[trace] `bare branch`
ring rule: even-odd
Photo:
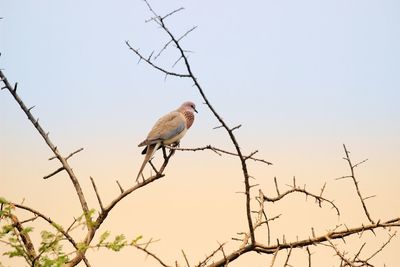
[[[339,250],[331,241],[329,237],[327,237],[327,240],[330,245],[331,248],[333,248],[336,254],[336,255],[340,257],[342,261],[346,263],[346,265],[353,267],[356,267],[351,260],[346,258],[344,251],[343,253],[339,251]]]
[[[120,184],[118,180],[116,180],[116,182],[119,188],[121,193],[125,192],[124,191],[124,190]]]
[[[186,255],[183,249],[181,251],[185,260],[187,267],[190,267],[190,265]]]
[[[274,177],[274,182],[277,194],[279,197],[280,194],[278,186],[276,177]]]
[[[66,161],[67,160],[73,156],[74,155],[82,151],[84,148],[79,148],[79,149],[73,152],[66,157]]]
[[[78,247],[76,243],[72,237],[65,231],[55,222],[49,217],[46,216],[42,213],[36,210],[29,207],[25,206],[21,204],[13,203],[10,202],[10,204],[20,209],[28,211],[36,215],[41,218],[47,222],[63,235],[77,250],[78,248]]]
[[[353,165],[353,168],[355,168],[364,163],[369,160],[367,159],[363,160],[362,161],[358,163]]]
[[[231,132],[238,129],[243,125],[240,124],[230,129]]]
[[[338,239],[342,239],[348,236],[361,233],[368,230],[381,228],[392,227],[400,227],[400,217],[393,219],[389,220],[383,223],[377,223],[364,226],[360,227],[350,228],[346,228],[345,230],[328,232],[327,234],[308,239],[300,240],[289,242],[282,244],[277,239],[277,244],[268,246],[260,243],[256,243],[254,247],[250,244],[231,253],[224,258],[214,262],[207,267],[222,267],[227,261],[231,262],[240,256],[251,251],[267,254],[274,254],[278,250],[288,249],[293,248],[301,248],[317,244],[321,244],[326,241],[331,240]]]
[[[64,170],[64,167],[61,167],[51,173],[43,177],[43,179],[47,179]]]
[[[169,267],[172,265],[168,265],[161,260],[158,256],[148,250],[147,247],[143,247],[136,245],[134,245],[134,247],[144,252],[149,256],[150,256],[160,263],[163,267]]]
[[[195,266],[197,267],[201,267],[206,266],[207,263],[219,250],[220,252],[225,244],[224,242],[223,244],[219,244],[218,248],[213,251],[207,256],[206,257],[205,259]],[[225,255],[224,254],[224,259],[226,259]]]
[[[139,51],[139,50],[134,48],[130,45],[128,41],[125,41],[126,44],[132,52],[133,51],[138,57],[139,55],[140,60],[142,60],[154,68],[168,75],[179,77],[189,77],[191,76],[187,74],[177,73],[165,70],[157,65],[156,65],[147,58],[142,55]]]
[[[358,185],[358,181],[356,180],[355,175],[354,168],[362,163],[366,161],[366,160],[360,162],[355,165],[352,164],[349,154],[349,152],[346,147],[344,143],[343,146],[345,153],[346,157],[344,159],[348,162],[351,173],[351,175],[350,176],[355,186],[358,196],[360,200],[366,216],[371,223],[373,224],[374,222],[371,217],[367,209],[366,205],[362,196]]]
[[[198,26],[193,26],[193,27],[184,33],[181,37],[177,39],[177,42],[179,42],[184,38],[190,33],[196,29],[197,27]]]
[[[163,21],[164,20],[168,17],[173,15],[179,12],[180,11],[184,10],[184,8],[182,7],[179,8],[174,10],[162,17]]]
[[[217,130],[216,129],[224,128],[223,127],[223,125],[218,125],[220,126],[216,126],[211,129]]]
[[[182,148],[170,146],[165,146],[165,147],[173,150],[182,151],[190,151],[194,152],[199,151],[210,150],[221,156],[221,153],[238,157],[239,155],[236,153],[231,152],[215,147],[211,145],[206,145],[206,146],[194,148]],[[264,160],[265,159],[254,158],[253,155],[259,151],[256,151],[249,155],[244,157],[244,160],[250,159],[257,162],[261,162],[266,164],[268,165],[272,165],[272,163]]]
[[[273,256],[270,267],[273,267],[274,264],[279,251],[278,248],[273,254]]]
[[[290,248],[285,261],[284,266],[284,267],[288,266],[288,262],[291,255],[292,249],[292,247]]]
[[[252,220],[251,216],[251,212],[250,199],[251,199],[250,192],[249,173],[248,175],[247,165],[239,145],[238,141],[237,141],[232,129],[228,126],[219,114],[212,105],[206,96],[200,84],[194,74],[184,50],[181,46],[179,41],[166,26],[162,17],[159,16],[151,7],[149,3],[145,0],[148,7],[155,17],[158,18],[157,23],[168,35],[175,45],[183,59],[187,72],[187,74],[176,74],[178,73],[169,74],[170,72],[155,65],[151,62],[147,61],[148,64],[166,74],[172,75],[180,77],[186,77],[192,80],[199,93],[208,107],[215,117],[227,132],[236,150],[238,156],[240,160],[242,167],[242,171],[244,180],[246,197],[246,213],[247,221],[251,237],[251,243],[255,244],[255,239]],[[128,42],[127,44],[129,48],[133,51],[141,58],[145,60],[141,54],[137,50],[130,47]]]
[[[392,233],[394,234],[389,235],[389,237],[387,241],[375,252],[369,257],[364,261],[367,262],[370,260],[383,250],[384,248],[385,247],[390,243],[392,239],[396,234],[397,232]]]
[[[95,183],[93,178],[91,176],[90,178],[91,182],[97,198],[99,204],[100,206],[102,212],[104,209],[101,199],[99,194]]]
[[[38,120],[36,120],[31,113],[17,93],[15,89],[10,84],[5,76],[0,69],[0,77],[2,81],[21,108],[43,139],[47,145],[49,147],[60,162],[67,173],[74,187],[81,205],[81,207],[85,215],[86,220],[88,228],[91,228],[91,220],[89,214],[89,209],[86,200],[79,182],[72,169],[65,158],[60,154],[56,147],[49,138],[48,134],[44,131]]]
[[[312,255],[309,249],[309,247],[306,247],[306,249],[308,256],[308,266],[311,267],[312,263],[311,265],[311,257]]]
[[[162,53],[162,52],[166,50],[168,46],[172,43],[172,40],[169,40],[157,54],[154,58],[154,60],[157,60],[158,58]]]
[[[322,207],[322,202],[327,202],[335,209],[338,216],[340,216],[340,212],[337,206],[332,201],[320,196],[314,194],[307,191],[307,190],[299,188],[293,188],[281,194],[279,192],[278,187],[276,181],[276,179],[274,179],[277,192],[278,192],[278,196],[276,197],[269,197],[265,195],[264,196],[265,201],[271,202],[275,202],[280,200],[284,197],[290,194],[295,192],[305,194],[303,195],[309,196],[314,198],[320,207]],[[295,178],[293,181],[295,187],[295,180]],[[326,186],[324,185],[323,189]],[[323,191],[322,189],[321,192]]]

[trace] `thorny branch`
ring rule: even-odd
[[[280,200],[289,194],[297,192],[297,193],[301,193],[307,196],[314,198],[317,203],[318,203],[319,207],[322,207],[322,202],[326,202],[330,204],[336,211],[337,215],[340,216],[340,212],[338,207],[334,204],[334,202],[323,197],[322,196],[323,189],[325,186],[321,189],[321,191],[320,195],[318,195],[311,193],[304,188],[297,187],[295,181],[295,177],[292,188],[292,189],[289,190],[283,193],[279,193],[279,190],[277,184],[275,183],[277,193],[278,191],[278,196],[274,197],[269,197],[265,195],[264,196],[264,200],[270,202],[275,202]]]
[[[17,93],[17,84],[13,87],[9,82],[1,70],[0,71],[0,80],[4,83],[5,87],[3,88],[7,89],[14,98],[33,125],[37,130],[44,140],[47,145],[52,151],[57,159],[58,159],[62,166],[57,171],[53,172],[50,176],[56,174],[62,170],[66,171],[74,187],[81,205],[82,209],[84,212],[88,228],[91,229],[91,219],[89,215],[89,209],[86,200],[79,182],[75,174],[67,161],[66,157],[63,157],[57,148],[49,138],[49,134],[45,132],[41,125],[39,123],[39,119],[35,119],[30,110],[26,106],[22,100]]]
[[[160,257],[159,257],[155,254],[147,249],[147,247],[143,247],[138,245],[134,245],[135,248],[144,252],[149,256],[153,258],[160,263],[161,266],[165,267],[169,267],[172,265],[168,265],[161,260]]]
[[[250,179],[246,162],[246,158],[243,154],[235,135],[234,132],[238,127],[230,127],[222,118],[208,99],[202,87],[193,72],[184,48],[183,50],[180,42],[185,35],[180,38],[176,38],[166,25],[164,20],[165,18],[156,13],[147,0],[144,1],[154,16],[151,20],[159,25],[168,36],[178,51],[180,59],[181,57],[187,73],[175,73],[167,70],[155,64],[151,61],[151,57],[146,57],[137,49],[135,49],[126,41],[127,46],[139,57],[139,59],[144,61],[152,67],[167,75],[175,76],[183,78],[189,78],[194,84],[205,103],[214,116],[226,131],[236,151],[236,153],[240,161],[242,167],[242,171],[244,179],[246,200],[246,214],[248,226],[250,234],[250,240],[253,247],[256,241],[255,238],[253,224],[251,214],[251,209],[250,202],[251,198],[250,191],[251,188],[249,180]]]
[[[194,152],[199,151],[210,150],[217,154],[217,155],[222,156],[222,154],[225,154],[234,156],[238,156],[238,154],[236,153],[231,152],[215,147],[211,145],[207,145],[203,147],[191,148],[184,148],[169,146],[164,146],[166,147],[173,150],[184,151],[190,151]],[[253,152],[251,155],[245,156],[245,159],[250,159],[257,162],[261,162],[266,164],[268,165],[272,165],[272,163],[267,161],[263,159],[253,157],[255,153]]]
[[[355,175],[354,169],[358,166],[366,161],[366,160],[361,161],[361,162],[354,165],[353,165],[349,155],[350,153],[347,149],[345,145],[343,143],[343,147],[345,152],[346,157],[344,157],[344,161],[345,160],[348,162],[351,173],[348,177],[351,178],[355,186],[357,194],[359,198],[365,213],[365,214],[370,222],[373,223],[374,223],[368,211],[364,200],[366,199],[362,197],[359,187],[359,182],[356,180]]]
[[[347,228],[343,230],[331,231],[324,235],[297,241],[280,243],[268,246],[257,242],[253,248],[250,244],[242,248],[240,248],[230,254],[227,255],[226,258],[216,261],[207,267],[221,267],[225,265],[227,261],[231,262],[236,259],[240,256],[246,253],[253,251],[260,253],[267,254],[274,254],[278,250],[283,250],[293,248],[303,248],[308,246],[312,246],[326,242],[330,239],[331,240],[338,239],[342,239],[348,236],[374,230],[380,228],[384,229],[390,227],[400,227],[400,218],[396,218],[382,223],[377,223],[364,226],[351,228]]]
[[[250,190],[253,185],[250,185],[246,160],[250,159],[270,164],[270,163],[253,157],[256,151],[246,156],[243,154],[233,130],[239,129],[240,125],[233,127],[229,127],[216,110],[206,96],[204,91],[193,71],[185,51],[182,47],[180,42],[182,38],[177,38],[169,29],[166,25],[163,17],[156,13],[147,0],[144,1],[153,15],[149,21],[153,21],[168,35],[169,39],[153,61],[151,56],[147,57],[142,54],[139,49],[135,49],[127,42],[128,47],[139,57],[139,61],[143,61],[155,69],[160,71],[166,75],[174,76],[191,79],[195,87],[214,116],[220,124],[219,128],[225,129],[236,151],[235,153],[222,150],[210,145],[197,148],[170,148],[175,150],[186,151],[210,150],[219,155],[226,154],[237,156],[240,160],[244,179],[246,200],[246,214],[249,232],[244,234],[243,243],[241,247],[230,254],[223,253],[223,258],[207,266],[223,266],[231,262],[243,254],[252,251],[276,255],[281,249],[291,249],[301,247],[306,247],[309,258],[309,265],[311,265],[311,254],[307,246],[325,242],[329,239],[342,239],[349,235],[388,226],[397,227],[399,223],[399,218],[392,221],[387,221],[385,226],[370,220],[371,224],[367,226],[331,232],[326,235],[317,237],[313,233],[313,237],[306,240],[292,242],[288,242],[284,239],[282,244],[277,239],[277,244],[273,245],[265,245],[256,241],[255,234],[255,229],[262,224],[268,225],[268,220],[264,207],[258,212],[257,221],[253,224],[250,204],[251,194]],[[281,200],[284,197],[293,193],[300,193],[313,198],[321,206],[322,202],[328,202],[335,210],[339,217],[340,213],[339,208],[330,200],[322,196],[326,185],[323,186],[319,195],[311,193],[304,188],[296,187],[295,180],[291,189],[283,193],[279,191],[276,179],[275,181],[277,197],[268,197],[263,194],[258,200],[262,199],[262,202],[272,202]],[[186,72],[176,73],[155,64],[154,61],[170,45],[174,45],[178,53],[178,59],[173,66],[178,62],[182,63]],[[223,251],[223,246],[220,246],[217,250],[213,251],[212,256],[207,256],[198,266],[204,265],[219,251]],[[363,162],[353,165],[349,162],[352,170]],[[359,193],[361,199],[364,206],[364,200]],[[291,255],[289,252],[287,261]],[[356,185],[357,191],[359,192],[357,184]],[[183,37],[187,36],[184,33]]]
[[[247,252],[257,252],[263,254],[273,254],[272,267],[280,250],[288,250],[285,265],[287,265],[293,249],[300,248],[307,248],[309,266],[311,266],[311,253],[308,247],[321,244],[330,246],[336,250],[338,256],[349,266],[353,266],[357,263],[370,264],[367,262],[377,255],[391,240],[395,234],[389,236],[388,240],[374,253],[364,260],[359,259],[363,245],[353,258],[348,258],[334,246],[332,240],[338,239],[343,240],[348,236],[362,233],[376,229],[385,229],[393,227],[400,227],[400,218],[395,218],[382,223],[379,221],[375,223],[371,218],[365,204],[367,198],[363,198],[359,189],[358,182],[355,177],[354,169],[367,160],[362,161],[356,164],[352,163],[347,148],[343,145],[346,155],[345,159],[349,165],[351,174],[340,178],[351,178],[355,185],[356,190],[370,224],[342,230],[338,230],[339,227],[320,236],[315,236],[314,230],[312,236],[307,239],[286,242],[285,235],[281,243],[278,238],[275,244],[270,245],[270,231],[268,222],[277,219],[280,215],[268,219],[264,203],[278,201],[293,193],[300,193],[313,198],[321,206],[322,202],[327,202],[340,214],[338,207],[331,201],[322,196],[326,185],[323,186],[319,195],[308,192],[305,188],[297,187],[294,179],[292,188],[284,193],[280,193],[276,179],[274,179],[277,195],[276,197],[268,197],[259,190],[259,195],[257,199],[259,206],[254,224],[251,214],[251,188],[255,186],[250,184],[250,177],[247,166],[247,159],[271,165],[270,162],[254,157],[258,150],[244,156],[234,133],[241,125],[230,127],[222,118],[208,99],[202,87],[193,72],[187,56],[188,51],[182,48],[181,41],[197,27],[192,27],[180,37],[176,37],[165,24],[165,19],[184,9],[180,7],[164,16],[159,16],[150,5],[147,0],[144,1],[154,16],[148,20],[156,23],[168,35],[169,40],[153,58],[154,50],[149,56],[145,56],[139,49],[133,48],[127,40],[126,43],[127,47],[139,57],[139,62],[143,61],[152,67],[168,76],[172,76],[190,79],[207,106],[219,123],[218,128],[224,128],[228,135],[235,149],[235,152],[226,151],[210,145],[194,148],[166,147],[170,149],[167,155],[164,149],[164,161],[159,170],[153,164],[154,175],[132,186],[126,190],[116,181],[120,191],[119,195],[107,205],[104,206],[93,178],[91,180],[101,210],[96,219],[92,220],[86,201],[78,180],[67,161],[71,157],[84,149],[82,147],[64,158],[49,138],[49,133],[45,132],[39,123],[39,119],[34,118],[31,111],[35,106],[27,108],[17,93],[17,82],[13,87],[0,69],[0,78],[4,85],[3,89],[7,89],[12,95],[54,154],[50,159],[58,159],[62,166],[45,177],[51,177],[62,171],[66,171],[73,184],[85,216],[88,231],[82,243],[86,244],[88,248],[96,233],[113,208],[123,199],[133,192],[165,176],[164,171],[170,159],[176,150],[181,151],[195,151],[210,150],[219,155],[225,154],[234,156],[239,158],[245,185],[246,205],[246,216],[248,227],[248,232],[244,233],[241,246],[232,252],[227,254],[224,249],[225,243],[221,244],[196,266],[225,266]],[[35,215],[34,219],[40,217],[54,227],[76,248],[76,255],[66,266],[74,266],[83,260],[87,266],[90,266],[85,256],[86,250],[78,247],[78,243],[70,236],[69,231],[75,227],[76,219],[66,231],[56,224],[50,218],[35,210],[25,206],[13,203],[15,207],[31,212]],[[179,56],[173,67],[178,63],[183,63],[186,72],[180,73],[171,71],[153,62],[170,46],[174,46],[178,52]],[[264,224],[268,227],[268,244],[256,241],[255,231]],[[164,267],[169,266],[156,255],[148,250],[147,246],[136,245],[135,247],[156,260]],[[211,260],[221,253],[223,258],[215,261]],[[28,251],[35,260],[40,256]],[[189,262],[185,254],[182,250],[186,264],[189,266]],[[29,240],[25,240],[26,246],[30,247]]]

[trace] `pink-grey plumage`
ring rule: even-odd
[[[137,180],[138,180],[144,168],[147,163],[151,158],[157,149],[164,145],[177,144],[185,134],[187,130],[191,127],[194,121],[194,112],[198,113],[195,107],[195,103],[188,101],[182,104],[178,109],[171,112],[165,115],[158,120],[150,131],[145,140],[141,142],[138,146],[146,146],[146,147],[141,154],[146,154],[144,160],[137,176]]]

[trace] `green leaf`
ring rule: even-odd
[[[13,246],[14,250],[2,253],[4,254],[2,255],[7,255],[11,258],[16,257],[23,257],[24,255],[24,251],[21,245],[16,245],[18,246]]]
[[[106,239],[110,236],[110,232],[108,231],[107,231],[102,234],[101,235],[99,239],[99,244],[103,244]]]
[[[61,255],[54,259],[52,259],[46,256],[42,256],[40,259],[41,266],[46,267],[60,267],[64,265],[68,262],[69,259],[68,258],[66,255]]]
[[[26,227],[20,232],[23,234],[25,234],[33,231],[33,227]]]
[[[143,237],[144,236],[140,235],[138,236],[133,240],[131,241],[130,245],[136,245],[139,240],[143,238]]]
[[[0,204],[8,204],[8,202],[4,197],[0,197]]]
[[[5,225],[2,227],[2,231],[6,234],[10,232],[13,228],[13,226],[11,225]]]
[[[127,243],[127,242],[124,235],[122,234],[116,236],[113,242],[109,243],[108,243],[106,247],[114,251],[119,251],[128,244]]]

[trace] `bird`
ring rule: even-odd
[[[138,173],[136,180],[137,181],[142,173],[144,168],[154,154],[156,150],[160,148],[164,145],[172,145],[170,144],[178,145],[181,139],[186,133],[188,129],[192,126],[195,117],[194,112],[198,113],[198,112],[194,103],[190,101],[186,101],[177,109],[163,116],[157,121],[148,134],[146,139],[139,144],[138,147],[146,146],[142,152],[142,154],[145,154],[144,160]]]

